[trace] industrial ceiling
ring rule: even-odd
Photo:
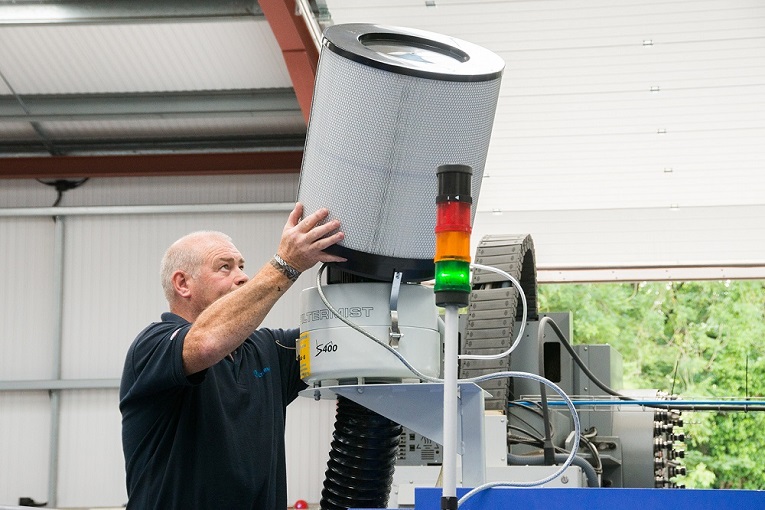
[[[765,277],[765,142],[765,4],[757,0],[475,0],[356,0],[170,1],[0,1],[0,178],[217,173],[298,172],[317,57],[317,32],[331,23],[363,22],[419,28],[468,40],[495,52],[507,62],[475,225],[476,236],[494,232],[532,232],[548,251],[547,278],[583,270],[582,279],[630,278],[620,270],[633,269],[639,277],[681,277],[686,269],[698,277]]]

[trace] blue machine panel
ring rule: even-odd
[[[683,489],[577,488],[572,489],[556,488],[492,488],[472,497],[461,506],[459,510],[488,510],[503,509],[530,510],[574,509],[593,510],[657,510],[663,508],[674,510],[765,510],[765,491],[719,489],[715,490]],[[440,510],[441,489],[435,488],[415,489],[415,510]],[[469,490],[457,488],[458,497],[462,497]]]

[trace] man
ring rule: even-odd
[[[322,251],[343,239],[337,219],[321,224],[329,212],[322,209],[301,220],[302,205],[296,204],[284,228],[276,255],[250,280],[244,271],[244,260],[227,235],[217,232],[197,232],[179,239],[168,249],[162,261],[161,276],[170,311],[138,335],[127,353],[120,389],[123,445],[127,471],[128,508],[140,509],[283,510],[287,505],[284,430],[286,407],[305,386],[300,379],[294,348],[300,330],[256,330],[272,307],[299,275],[319,262],[335,262],[345,260]]]

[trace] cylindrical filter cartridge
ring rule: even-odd
[[[482,179],[498,97],[504,62],[492,52],[470,43],[441,35],[417,30],[366,24],[347,24],[328,27],[320,56],[299,187],[298,199],[309,214],[322,207],[328,207],[331,217],[341,219],[345,240],[329,250],[348,258],[339,268],[368,278],[389,281],[394,272],[402,272],[404,281],[420,281],[433,277],[435,241],[434,231],[436,211],[432,198],[437,186],[436,169],[443,164],[467,165],[472,168],[473,217]]]

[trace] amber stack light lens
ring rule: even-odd
[[[435,235],[436,245],[434,261],[435,265],[435,296],[437,306],[453,305],[466,307],[471,290],[469,269],[470,263],[471,210],[472,204],[471,188],[472,170],[470,165],[440,165],[437,172],[438,180],[438,195],[436,199],[436,218]]]

